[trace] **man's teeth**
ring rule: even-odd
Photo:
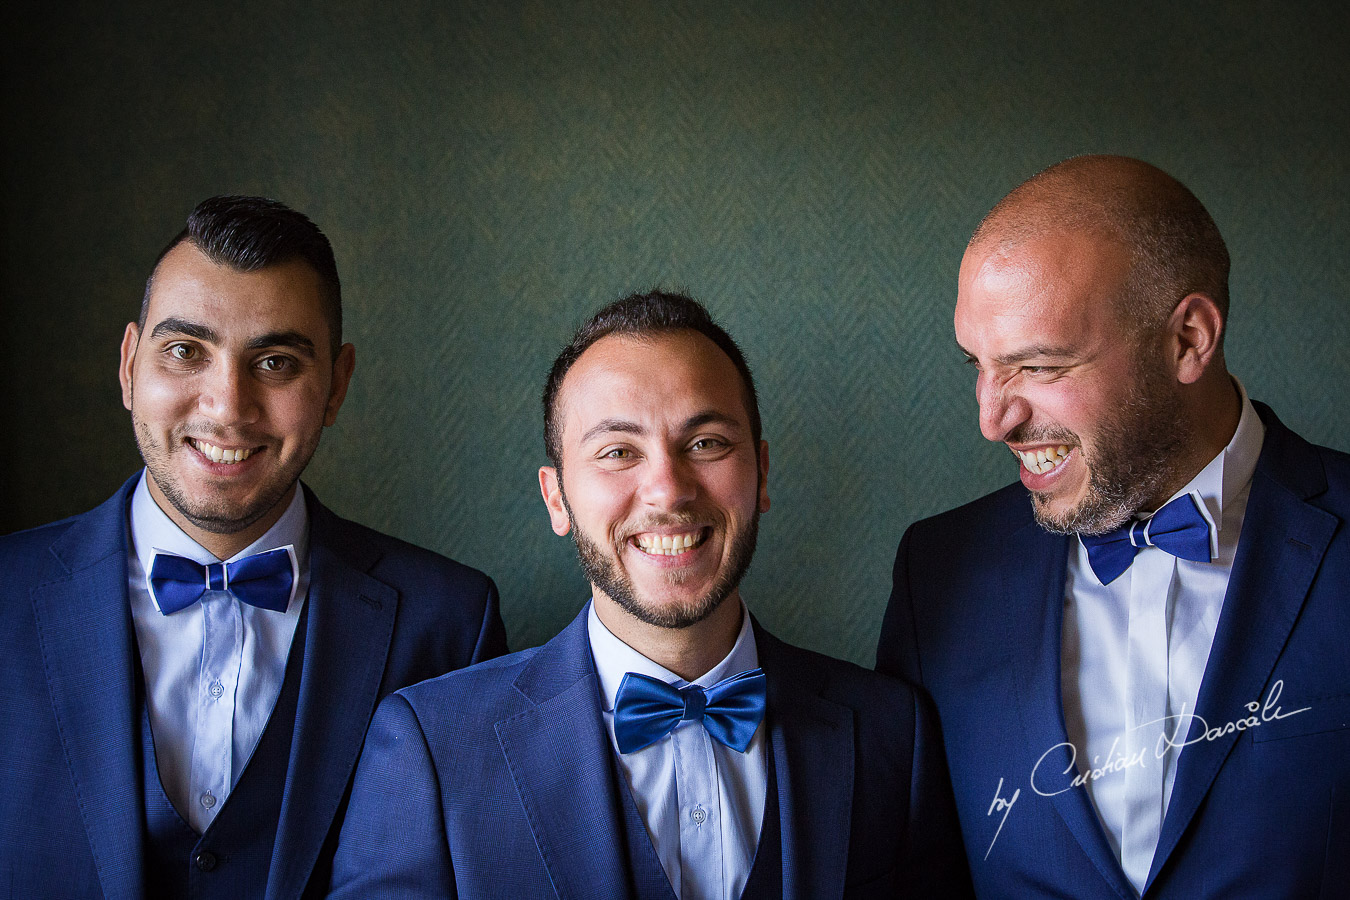
[[[1068,447],[1062,445],[1057,447],[1039,449],[1034,451],[1014,451],[1028,470],[1036,474],[1043,474],[1052,470],[1067,456],[1070,451]]]
[[[214,462],[229,464],[238,463],[252,455],[254,449],[225,449],[197,439],[189,439],[193,446],[200,452]]]
[[[649,554],[674,556],[684,552],[700,542],[698,532],[670,535],[643,534],[636,536],[635,540],[641,550]]]

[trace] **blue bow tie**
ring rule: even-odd
[[[1091,568],[1103,584],[1110,584],[1130,566],[1136,553],[1144,546],[1155,546],[1176,557],[1202,562],[1211,562],[1212,526],[1200,511],[1199,502],[1195,495],[1188,493],[1167,503],[1147,520],[1130,522],[1113,531],[1100,535],[1081,535],[1080,539],[1087,550]]]
[[[207,591],[228,591],[243,602],[256,607],[284,613],[289,605],[294,581],[294,574],[291,547],[284,547],[244,557],[233,562],[203,565],[181,556],[155,551],[150,568],[149,583],[151,591],[162,614],[169,615],[196,603]]]
[[[617,692],[614,713],[614,726],[619,751],[626,754],[644,748],[670,733],[683,720],[701,721],[710,736],[724,745],[744,753],[765,713],[765,676],[761,668],[755,668],[729,677],[706,689],[694,684],[679,690],[660,680],[638,673],[625,673]]]

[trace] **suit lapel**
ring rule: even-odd
[[[141,738],[135,700],[137,694],[134,632],[127,593],[127,501],[136,481],[134,477],[111,499],[81,518],[50,549],[66,574],[31,591],[37,631],[59,733],[104,895],[109,898],[134,898],[142,895],[143,825],[139,750]]]
[[[496,723],[497,737],[545,867],[560,900],[594,900],[629,897],[630,883],[623,854],[623,818],[619,802],[612,746],[602,718],[599,682],[591,657],[586,622],[587,607],[566,629],[539,650],[518,676],[515,686],[532,705],[525,711]]]
[[[295,727],[266,896],[299,896],[306,886],[350,782],[381,687],[399,601],[398,591],[367,574],[379,555],[368,545],[347,539],[341,522],[307,492],[311,521],[310,580],[304,654]]]
[[[1250,715],[1245,704],[1266,699],[1271,686],[1270,678],[1338,524],[1337,518],[1305,501],[1326,490],[1325,472],[1314,450],[1279,422],[1265,405],[1255,404],[1268,430],[1253,478],[1241,535],[1217,631],[1197,700],[1196,715],[1211,729]],[[1173,790],[1150,874],[1150,884],[1174,850],[1240,734],[1235,730],[1214,740],[1197,740],[1182,751]],[[1196,721],[1192,740],[1202,726]],[[1285,699],[1297,702],[1292,692]]]
[[[767,715],[770,741],[777,779],[784,897],[808,899],[844,894],[854,785],[853,710],[819,696],[824,685],[807,658],[803,658],[754,623],[760,664],[767,676]]]
[[[1066,785],[1076,770],[1064,721],[1061,676],[1062,630],[1067,559],[1071,538],[1049,534],[1032,520],[1009,535],[1005,558],[1012,561],[1004,575],[1001,605],[1009,617],[1003,634],[1024,636],[1011,647],[1017,687],[1015,693],[1036,774],[1033,787],[1054,795],[1048,798],[1034,796],[1039,803],[1048,800],[1103,878],[1123,899],[1135,895],[1119,866],[1084,786],[1058,791],[1059,786]]]

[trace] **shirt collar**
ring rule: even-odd
[[[189,536],[164,512],[150,494],[147,483],[148,472],[143,471],[133,494],[130,511],[130,527],[132,544],[144,572],[149,572],[153,554],[156,550],[184,557],[203,565],[222,562]],[[225,562],[229,562],[256,553],[289,545],[294,548],[296,564],[303,573],[308,567],[309,517],[301,486],[297,483],[295,494],[283,514],[273,526],[255,541]]]
[[[609,630],[599,618],[592,602],[589,608],[587,620],[590,647],[600,681],[605,713],[612,712],[619,686],[625,674],[634,671],[660,680],[679,688],[690,684],[622,641]],[[708,688],[725,678],[758,666],[757,647],[748,611],[741,600],[742,622],[741,629],[730,652],[710,670],[692,682]]]

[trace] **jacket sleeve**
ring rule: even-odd
[[[334,863],[329,897],[363,900],[383,898],[403,900],[430,900],[456,897],[453,869],[445,827],[438,773],[416,713],[406,699],[395,693],[383,700],[371,724],[357,772]]]
[[[920,659],[912,596],[910,591],[909,560],[914,540],[915,526],[911,526],[906,532],[900,544],[893,570],[893,587],[884,616],[876,654],[876,670],[921,687],[924,685]]]

